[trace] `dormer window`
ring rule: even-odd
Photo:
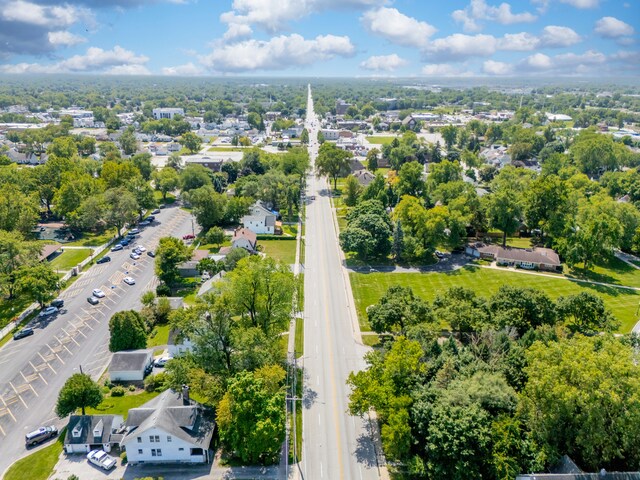
[[[75,438],[80,438],[82,433],[82,427],[79,422],[73,429],[72,432],[72,437]]]

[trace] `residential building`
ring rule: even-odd
[[[257,241],[257,237],[256,233],[246,228],[237,228],[234,232],[232,239],[232,248],[242,248],[246,250],[251,253],[253,253],[256,251]]]
[[[336,115],[344,115],[352,104],[348,103],[347,103],[341,99],[338,99],[336,103]]]
[[[503,247],[499,245],[486,245],[480,242],[467,245],[465,253],[473,257],[494,260],[498,265],[519,267],[526,269],[536,269],[557,272],[562,272],[562,264],[558,255],[554,250],[547,248],[542,248],[524,249],[512,247]]]
[[[119,445],[124,433],[124,418],[120,415],[71,415],[69,419],[64,442],[64,449],[66,453],[86,453],[95,449],[101,449],[109,453],[114,445]]]
[[[275,225],[277,217],[276,213],[271,211],[258,201],[250,207],[249,213],[241,218],[241,222],[246,229],[248,229],[257,234],[275,234]]]
[[[334,141],[338,139],[339,137],[340,130],[336,129],[322,129],[321,131],[323,135],[325,140],[330,141]]]
[[[175,115],[180,115],[184,117],[184,108],[154,108],[152,112],[154,119],[158,120],[163,119],[173,119]]]
[[[129,410],[126,422],[126,433],[120,445],[126,449],[128,464],[151,463],[209,463],[213,457],[209,449],[215,426],[214,421],[206,417],[202,406],[190,400],[188,387],[184,386],[181,394],[169,389],[138,408]]]
[[[353,174],[358,181],[361,186],[365,187],[369,185],[375,178],[375,175],[367,170],[361,170],[357,171]]]
[[[190,339],[183,335],[179,329],[174,328],[170,330],[167,344],[168,348],[167,348],[169,355],[173,358],[177,357],[184,354],[184,353],[192,351],[194,344],[190,340]]]
[[[402,121],[402,125],[409,129],[413,130],[416,127],[417,123],[416,119],[411,115],[406,116]]]
[[[118,382],[143,381],[145,376],[146,371],[152,363],[152,350],[134,350],[132,351],[123,351],[114,353],[109,368],[109,377],[111,382]]]

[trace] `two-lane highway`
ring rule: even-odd
[[[338,240],[331,209],[329,187],[325,179],[311,174],[308,179],[307,197],[309,201],[306,208],[305,291],[304,367],[305,373],[303,408],[303,478],[310,480],[371,480],[379,478],[375,447],[371,439],[369,421],[348,415],[348,388],[345,382],[350,372],[364,368],[363,355],[367,349],[359,341],[359,332],[355,332],[349,306],[349,296],[343,273]],[[310,87],[309,89],[306,126],[309,132],[311,161],[313,166],[319,150],[316,139],[319,123],[314,113]]]
[[[155,250],[161,237],[172,235],[179,237],[192,232],[193,220],[191,214],[175,206],[160,211],[153,224],[145,228],[130,247],[118,252],[110,252],[111,262],[92,266],[59,296],[66,302],[61,312],[43,322],[31,322],[36,332],[33,336],[7,343],[0,351],[0,470],[1,474],[17,459],[27,453],[24,446],[24,435],[42,425],[54,423],[61,427],[66,423],[57,419],[54,412],[58,392],[68,377],[80,369],[97,379],[110,360],[108,320],[117,311],[141,308],[140,297],[145,290],[154,290],[158,283],[154,273],[154,260],[144,252],[137,261],[129,256],[135,245],[140,244],[148,250]],[[90,305],[87,301],[93,289],[101,289],[105,294],[98,305]],[[136,285],[128,285],[123,282],[125,275],[135,279]]]

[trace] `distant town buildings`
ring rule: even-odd
[[[184,108],[156,108],[152,111],[154,119],[158,120],[163,119],[173,119],[177,115],[184,116]]]

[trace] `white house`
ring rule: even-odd
[[[276,215],[269,210],[260,202],[257,202],[251,206],[248,215],[243,216],[241,220],[244,227],[257,234],[275,234]]]
[[[179,329],[174,328],[169,332],[168,343],[167,341],[168,349],[168,353],[170,357],[174,358],[182,355],[193,350],[194,344],[190,340],[190,339],[183,335]]]
[[[339,137],[340,130],[336,129],[322,129],[321,131],[326,141],[334,141],[338,139]]]
[[[234,232],[232,239],[232,248],[243,248],[251,253],[255,252],[257,243],[257,237],[256,233],[246,228],[237,228]]]
[[[184,386],[181,394],[169,389],[138,408],[129,410],[126,422],[126,433],[120,444],[126,451],[129,464],[148,463],[209,463],[213,457],[209,448],[216,424],[205,417],[203,407],[189,399],[188,387]]]
[[[152,350],[135,350],[133,351],[124,351],[114,353],[109,368],[109,377],[111,382],[140,381],[144,381],[145,371],[152,363]]]
[[[86,453],[94,449],[102,449],[107,452],[110,452],[113,445],[117,445],[122,439],[124,431],[124,418],[120,415],[71,415],[69,421],[64,442],[64,448],[66,453]]]
[[[169,119],[173,119],[175,115],[180,115],[184,117],[184,108],[154,108],[152,112],[155,120],[158,120],[166,118]]]

